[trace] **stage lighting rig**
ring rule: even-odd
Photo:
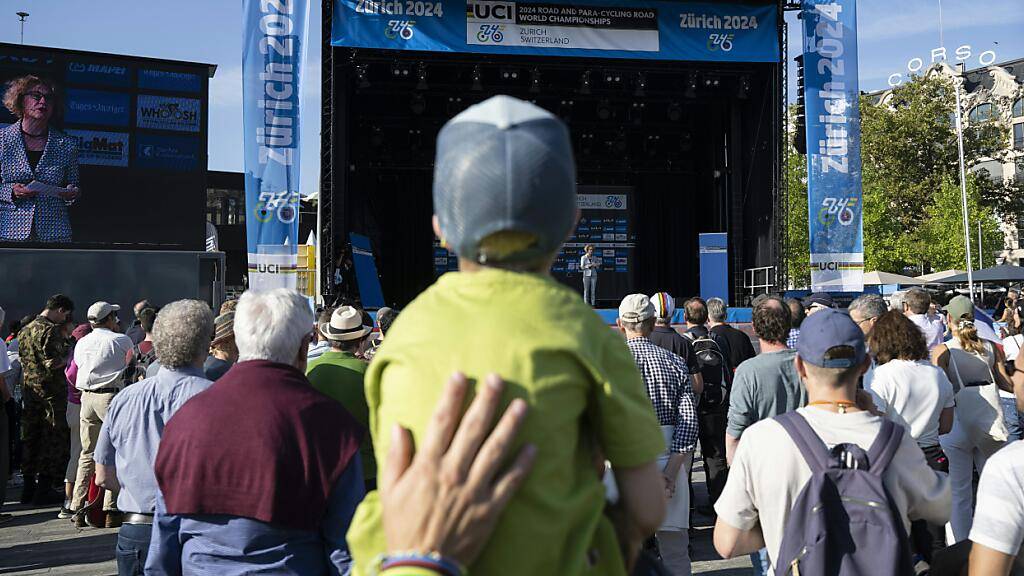
[[[579,93],[585,95],[591,94],[591,78],[592,72],[589,70],[585,70],[581,75]]]
[[[680,146],[680,150],[684,152],[689,152],[692,150],[692,146],[693,142],[691,133],[689,131],[685,131],[680,134],[679,144]]]
[[[598,119],[604,121],[611,119],[612,115],[612,110],[610,102],[606,99],[602,99],[602,100],[598,102],[596,109],[596,114]]]
[[[617,85],[621,85],[622,81],[622,75],[620,72],[612,70],[605,70],[603,77],[606,84],[614,86]]]
[[[472,81],[473,81],[471,89],[473,91],[479,92],[483,90],[482,81],[482,70],[480,65],[475,65],[472,74]]]
[[[413,114],[418,116],[423,114],[427,107],[427,101],[422,93],[414,93],[411,98],[410,107]]]
[[[396,79],[409,78],[412,73],[410,64],[396,61],[392,63],[391,71],[392,77]]]
[[[446,108],[447,116],[451,117],[459,113],[465,108],[462,97],[458,96],[450,96],[448,99]]]
[[[667,111],[667,117],[669,121],[673,122],[677,122],[682,119],[683,114],[683,110],[681,105],[677,102],[673,102],[668,105]]]
[[[427,66],[424,62],[420,62],[418,65],[416,74],[418,82],[415,90],[423,91],[427,91],[429,87],[427,83]]]
[[[532,93],[539,93],[541,90],[541,86],[540,82],[541,74],[539,68],[532,68],[530,74],[530,86],[529,91]]]
[[[749,76],[744,75],[739,78],[737,93],[737,97],[744,100],[748,98],[751,90],[751,84]]]
[[[629,111],[629,120],[635,124],[641,124],[643,120],[643,114],[646,104],[643,102],[634,101],[630,106]]]
[[[520,75],[519,70],[514,68],[502,68],[500,74],[502,79],[506,81],[514,81],[519,79]]]
[[[704,87],[710,89],[717,89],[721,83],[721,79],[718,77],[709,75],[704,77]]]
[[[595,135],[589,132],[585,132],[581,134],[579,142],[579,148],[580,156],[587,157],[593,153],[593,148],[595,140]]]
[[[692,72],[687,75],[686,87],[683,95],[687,98],[693,99],[697,96],[696,92],[698,85],[698,77],[696,72]]]
[[[642,97],[646,96],[647,77],[645,72],[639,72],[636,77],[634,96],[638,97]]]
[[[385,142],[383,132],[380,126],[373,126],[371,130],[370,142],[371,148],[377,149],[383,146]]]
[[[660,143],[660,135],[655,134],[647,135],[644,145],[644,149],[648,157],[653,158],[658,155]]]
[[[362,89],[369,88],[371,84],[368,78],[368,64],[357,64],[355,67],[356,79],[358,88]]]
[[[571,118],[573,114],[574,106],[574,100],[568,99],[564,99],[560,101],[558,108],[558,116],[564,120],[568,122]]]

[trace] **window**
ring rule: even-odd
[[[1020,123],[1013,124],[1013,146],[1015,150],[1024,150],[1024,122]]]
[[[968,118],[971,123],[980,123],[988,121],[994,118],[995,115],[993,106],[989,103],[982,103],[974,107],[969,113]]]
[[[1017,99],[1014,103],[1012,109],[1012,117],[1024,117],[1024,97]]]

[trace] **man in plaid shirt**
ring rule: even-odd
[[[669,450],[658,460],[663,469],[669,501],[665,519],[657,534],[663,561],[672,574],[688,576],[691,572],[688,552],[689,500],[688,479],[698,432],[696,405],[687,365],[682,358],[652,343],[649,338],[655,324],[655,308],[647,296],[640,294],[631,294],[620,303],[617,324],[624,334],[642,376]]]

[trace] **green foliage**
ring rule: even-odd
[[[919,77],[894,89],[889,100],[877,103],[865,95],[860,101],[865,260],[866,269],[902,273],[906,270],[965,268],[958,146],[954,116],[955,97],[951,80],[938,75]],[[996,215],[1024,214],[1024,186],[1019,182],[994,181],[984,171],[967,174],[973,262],[977,268],[977,225],[981,220],[986,267],[995,263],[991,254],[1004,246]],[[806,158],[789,149],[789,199],[787,264],[792,285],[801,286],[809,284],[807,228]],[[1010,127],[997,119],[986,123],[964,127],[964,154],[968,167],[985,160],[1006,160]],[[1007,108],[1011,102],[995,101],[996,107]]]

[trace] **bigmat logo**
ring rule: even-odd
[[[93,165],[119,167],[127,167],[129,162],[129,134],[121,132],[106,132],[86,130],[69,129],[65,132],[78,142],[79,156],[79,163],[85,165]]]
[[[199,99],[148,95],[140,95],[138,99],[137,114],[137,127],[189,132],[199,132],[200,126],[200,103]]]

